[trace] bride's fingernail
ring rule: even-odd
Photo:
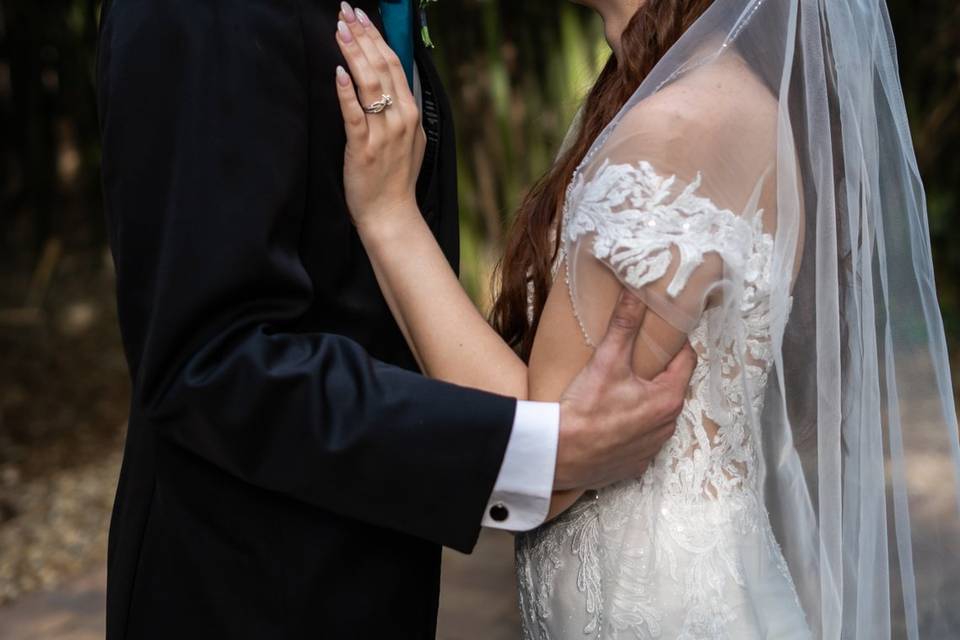
[[[338,21],[337,28],[342,40],[347,43],[351,42],[353,39],[352,33],[347,25],[344,21]]]
[[[348,86],[350,83],[350,78],[343,66],[338,65],[336,69],[336,75],[338,83],[342,86]]]
[[[365,27],[370,25],[370,20],[366,13],[361,9],[357,8],[355,12],[357,18],[361,25]]]
[[[354,10],[349,3],[345,2],[341,2],[341,10],[343,14],[346,21],[351,23],[356,20],[356,15]]]

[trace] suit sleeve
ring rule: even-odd
[[[133,407],[162,437],[247,482],[333,512],[463,550],[473,547],[506,448],[516,401],[440,383],[372,360],[356,343],[338,336],[296,330],[313,297],[311,280],[299,259],[300,226],[307,207],[309,82],[333,81],[333,75],[307,70],[298,7],[291,1],[210,2],[117,0],[105,16],[98,67],[106,210],[116,266],[120,320],[133,380]],[[323,203],[311,203],[311,216],[326,213]],[[341,197],[331,176],[330,200]]]

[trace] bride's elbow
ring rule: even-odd
[[[525,375],[523,378],[506,381],[501,385],[497,385],[498,389],[493,390],[493,392],[503,396],[515,398],[521,401],[525,401],[529,400],[529,389]]]
[[[504,396],[515,398],[522,401],[529,400],[529,386],[526,366],[511,366],[510,368],[493,372],[488,391]]]
[[[523,372],[501,371],[485,372],[475,368],[463,369],[458,367],[451,370],[434,370],[428,369],[424,372],[429,377],[461,386],[473,388],[497,395],[524,400],[529,400],[529,388],[525,367]]]

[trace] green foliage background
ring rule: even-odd
[[[464,282],[482,305],[488,298],[489,270],[496,257],[504,231],[523,192],[551,162],[585,92],[608,54],[599,22],[589,11],[563,0],[441,0],[430,6],[429,16],[438,61],[450,89],[458,125],[462,202]],[[104,243],[99,195],[97,131],[92,76],[99,0],[0,0],[0,225],[0,270],[31,270],[52,237],[68,250],[95,247]],[[960,204],[960,36],[960,6],[953,0],[888,0],[899,43],[902,78],[921,167],[929,192],[930,221],[944,312],[952,338],[960,338],[960,223],[954,216]]]

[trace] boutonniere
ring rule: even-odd
[[[421,36],[424,46],[428,48],[434,48],[434,44],[430,36],[427,18],[427,7],[431,4],[437,2],[437,0],[419,0],[419,12],[421,27]]]

